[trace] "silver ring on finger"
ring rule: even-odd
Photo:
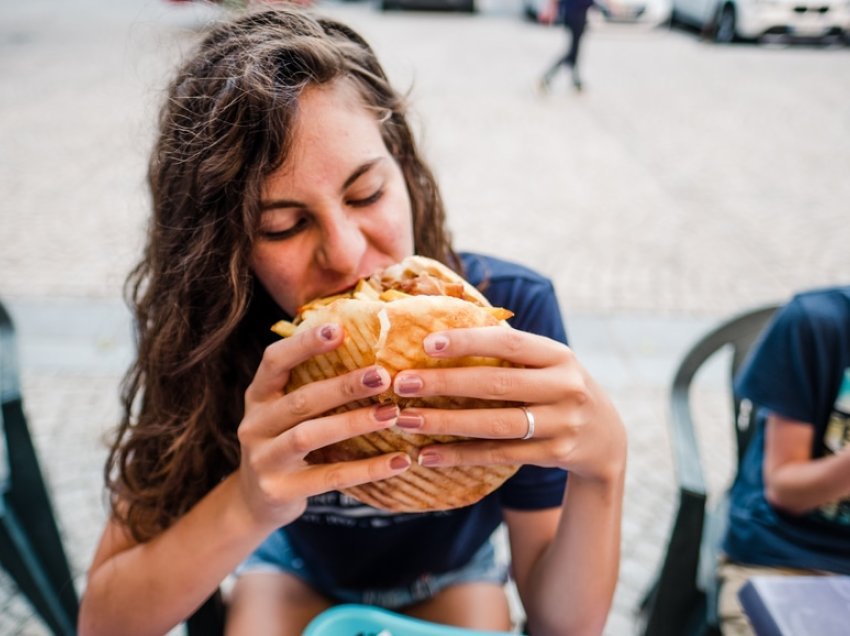
[[[528,407],[522,406],[518,408],[520,408],[523,412],[525,416],[527,423],[527,430],[524,436],[519,439],[523,440],[528,440],[533,438],[535,431],[535,418],[533,414]]]

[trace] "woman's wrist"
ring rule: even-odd
[[[237,469],[222,481],[219,486],[226,502],[224,522],[229,529],[237,536],[258,538],[261,542],[268,534],[282,525],[274,520],[272,515],[259,515],[250,504],[241,483],[240,469]]]

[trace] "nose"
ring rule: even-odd
[[[367,249],[368,241],[362,229],[357,222],[346,215],[338,215],[324,227],[322,232],[321,241],[316,253],[316,262],[322,269],[341,274],[359,273],[359,267]]]

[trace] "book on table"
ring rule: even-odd
[[[850,633],[850,576],[754,576],[739,591],[738,596],[757,636],[844,636]]]

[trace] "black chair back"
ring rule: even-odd
[[[708,490],[700,456],[690,397],[691,385],[698,371],[721,350],[731,349],[732,354],[728,377],[730,386],[751,348],[777,309],[776,304],[744,312],[724,321],[706,334],[686,352],[675,373],[670,394],[670,429],[679,500],[669,540],[658,574],[645,594],[638,609],[640,633],[650,636],[687,636],[717,633],[715,566],[721,538],[725,530],[726,508],[724,495],[717,506],[707,511]],[[752,436],[756,414],[750,403],[736,395],[733,389],[728,421],[735,431],[736,455],[736,471]]]

